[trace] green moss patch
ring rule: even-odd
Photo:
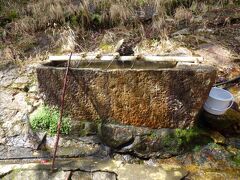
[[[212,141],[210,137],[207,137],[205,132],[202,130],[198,128],[193,128],[189,129],[176,129],[174,133],[166,135],[167,136],[163,137],[162,142],[164,145],[164,146],[169,148],[169,149],[172,153],[176,153],[180,151],[186,151],[184,150],[190,151],[194,151],[200,148],[202,144],[203,145],[206,144]]]
[[[53,107],[54,108],[52,108],[48,106],[41,106],[35,113],[34,112],[30,118],[30,124],[33,130],[36,131],[46,131],[48,134],[53,135],[57,133],[57,126],[60,115],[60,113],[58,109]],[[61,130],[61,134],[65,134],[65,135],[69,134],[69,133],[71,129],[70,118],[65,116],[64,116],[62,120]]]

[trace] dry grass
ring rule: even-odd
[[[190,22],[193,15],[200,14],[215,6],[223,6],[232,0],[220,0],[216,1],[210,0],[122,0],[83,0],[79,1],[65,0],[0,0],[0,18],[5,19],[6,22],[0,24],[0,35],[3,40],[1,49],[12,47],[11,48],[15,55],[12,57],[21,59],[26,55],[34,55],[34,51],[44,53],[49,51],[60,52],[66,52],[75,50],[86,51],[98,49],[99,45],[109,51],[120,38],[127,38],[131,40],[138,38],[144,39],[151,38],[162,39],[161,46],[165,46],[173,47],[168,43],[168,36],[171,32],[171,26],[177,26],[182,21]],[[42,39],[47,39],[47,42],[42,42]],[[114,32],[106,30],[112,28]],[[120,30],[125,28],[125,31]],[[117,31],[121,32],[118,35]]]
[[[192,14],[192,10],[191,12],[190,10],[185,8],[186,7],[181,7],[177,8],[175,12],[174,17],[177,23],[179,23],[181,21],[186,21],[186,23],[190,23],[191,20],[193,16]]]
[[[20,15],[21,19],[17,20],[16,22],[19,27],[19,32],[33,32],[45,29],[49,27],[60,26],[67,24],[84,28],[95,26],[101,27],[107,24],[108,26],[115,25],[137,24],[141,18],[148,15],[151,18],[158,17],[159,19],[164,17],[166,13],[165,5],[169,5],[169,1],[165,0],[84,0],[80,3],[74,3],[70,0],[41,0],[37,1],[31,1],[20,10],[16,6],[16,2],[12,5],[11,9],[18,9],[16,13]]]
[[[136,17],[133,11],[129,8],[121,4],[113,4],[112,6],[111,4],[110,11],[110,18],[112,22],[112,23],[116,24],[118,23],[122,25],[127,22],[136,22]]]
[[[44,31],[47,35],[52,37],[54,45],[49,48],[55,48],[57,52],[65,52],[74,50],[76,46],[81,50],[86,50],[87,46],[83,45],[77,45],[76,41],[79,40],[85,43],[85,39],[90,37],[91,32],[86,31],[90,28],[99,29],[117,26],[131,26],[139,30],[135,32],[140,32],[140,36],[144,37],[145,35],[142,19],[147,13],[149,17],[154,19],[152,29],[157,32],[162,31],[164,24],[164,19],[165,13],[164,4],[167,0],[129,0],[84,0],[78,3],[74,3],[70,0],[35,0],[31,1],[28,1],[20,8],[16,5],[21,4],[21,1],[12,1],[13,3],[4,3],[6,8],[13,9],[20,18],[16,18],[7,24],[7,34],[16,45],[16,52],[20,53],[33,52],[29,51],[34,43],[38,43],[34,37],[40,32]],[[147,5],[150,9],[144,9]]]
[[[60,53],[74,52],[74,51],[77,44],[76,41],[76,36],[74,31],[69,27],[66,27],[68,28],[64,28],[60,33],[59,31],[60,37],[56,42],[55,44],[58,48],[59,50],[59,54]]]
[[[172,40],[166,39],[162,39],[161,41],[157,40],[151,40],[148,39],[144,40],[135,47],[134,51],[138,54],[146,54],[161,55],[165,55],[172,52],[176,51],[177,49],[181,47],[182,46],[178,43]]]
[[[80,1],[64,0],[33,0],[31,1],[25,0],[20,7],[21,1],[19,0],[14,0],[6,1],[0,0],[3,4],[4,10],[6,13],[8,8],[15,12],[10,15],[16,14],[21,17],[16,19],[15,21],[19,27],[19,32],[34,32],[39,30],[43,30],[49,27],[69,25],[71,26],[84,28],[95,27],[99,28],[107,26],[130,25],[135,25],[148,20],[153,20],[155,24],[153,25],[154,29],[162,29],[162,25],[167,15],[175,14],[175,18],[177,21],[191,18],[192,12],[190,11],[197,11],[200,7],[201,11],[207,8],[203,0],[199,1],[189,0],[84,0]],[[232,1],[230,0],[219,0],[217,1],[207,0],[215,6],[223,5]],[[191,10],[187,9],[191,6]]]

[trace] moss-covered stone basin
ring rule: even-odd
[[[215,80],[216,71],[213,67],[202,65],[179,65],[174,61],[170,62],[134,61],[129,62],[111,61],[99,61],[72,61],[69,74],[65,99],[65,112],[71,115],[74,120],[79,121],[92,121],[101,120],[107,122],[154,128],[182,128],[191,127],[195,122],[197,115],[208,95],[210,89]],[[44,94],[46,103],[59,106],[64,75],[66,70],[66,61],[50,62],[40,65],[37,69],[37,73],[40,91]]]

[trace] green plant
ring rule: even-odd
[[[42,130],[47,132],[51,135],[52,135],[56,134],[57,130],[57,128],[58,120],[60,116],[59,110],[56,108],[51,108],[47,106],[42,106],[44,107],[40,107],[30,118],[30,124],[33,130],[38,131],[38,130]],[[66,117],[63,117],[62,122],[61,129],[61,133],[64,134],[69,134],[69,133],[71,129],[70,118]]]
[[[168,151],[172,153],[176,154],[182,150],[182,143],[181,139],[178,139],[175,134],[169,134],[165,136],[162,140],[162,142],[165,148],[167,148]]]
[[[146,4],[146,0],[138,0],[138,2],[141,6],[142,5]]]
[[[196,145],[193,150],[193,152],[199,152],[201,150],[201,146],[200,145]]]
[[[195,142],[195,139],[199,139],[200,135],[202,134],[202,131],[200,129],[196,128],[193,128],[189,129],[176,129],[175,132],[172,133],[165,136],[164,137],[162,140],[163,145],[168,148],[168,150],[172,152],[172,153],[176,153],[184,149],[187,150],[187,149],[189,150],[194,147],[193,151],[196,151],[201,148],[200,147],[199,142]],[[204,138],[203,139],[204,141]]]
[[[76,27],[78,24],[78,18],[75,14],[74,16],[71,16],[70,19],[70,25],[74,27]]]
[[[8,15],[8,18],[12,21],[20,16],[18,14],[15,10],[11,10]]]
[[[179,141],[187,143],[190,143],[192,139],[200,135],[201,133],[201,131],[197,128],[193,128],[191,129],[176,129],[176,136]]]
[[[153,131],[148,135],[150,139],[154,139],[153,140],[158,138],[158,134],[155,132]]]
[[[212,149],[221,149],[221,145],[217,144],[213,142],[214,143],[209,143],[209,148]]]
[[[91,22],[92,22],[96,25],[100,25],[101,23],[101,15],[100,15],[96,13],[94,14],[92,14],[91,18]]]
[[[236,163],[238,165],[240,165],[240,152],[239,152],[234,156],[232,157],[232,161]]]

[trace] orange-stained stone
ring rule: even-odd
[[[85,120],[92,121],[100,119],[104,121],[137,126],[141,126],[153,128],[182,128],[191,127],[194,123],[199,112],[208,95],[210,89],[215,80],[216,72],[214,68],[202,65],[180,66],[173,68],[142,67],[136,68],[137,64],[133,69],[117,68],[110,69],[100,68],[72,68],[69,73],[66,96],[65,97],[65,111],[72,116],[74,120]],[[62,67],[55,67],[49,63],[38,67],[37,72],[40,90],[45,96],[45,102],[54,105],[60,105],[60,100],[63,83],[63,77],[66,69]]]

